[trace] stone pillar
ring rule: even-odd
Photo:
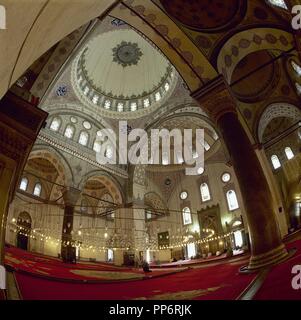
[[[270,164],[262,145],[258,144],[255,148],[255,152],[260,162],[261,166],[263,170],[272,193],[273,198],[274,208],[279,226],[280,231],[281,233],[281,237],[284,238],[288,233],[288,215],[286,212],[283,200],[281,196],[280,187],[276,180],[271,168],[271,164]]]
[[[4,262],[4,251],[8,206],[12,201],[22,173],[26,161],[39,132],[46,119],[48,114],[31,104],[8,92],[0,101],[0,267]]]
[[[280,261],[288,255],[287,251],[282,241],[274,210],[273,199],[269,186],[262,168],[251,143],[238,118],[235,100],[230,93],[230,89],[222,76],[220,76],[212,81],[192,95],[199,103],[202,108],[206,110],[209,115],[215,122],[218,128],[228,150],[240,187],[246,211],[249,229],[251,244],[251,258],[249,264],[248,269],[255,270]]]
[[[68,188],[63,192],[64,206],[64,214],[62,230],[61,256],[64,263],[76,263],[76,251],[73,240],[72,233],[73,229],[74,213],[74,209],[77,202],[80,196],[80,191],[76,189],[72,188]]]

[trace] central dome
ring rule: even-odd
[[[107,116],[117,113],[118,115],[122,112],[124,118],[125,114],[132,118],[137,112],[143,114],[151,112],[162,104],[174,87],[177,79],[176,71],[165,57],[154,45],[132,29],[123,29],[106,32],[96,36],[89,41],[75,60],[73,67],[73,83],[75,90],[82,102],[99,106],[105,112]]]

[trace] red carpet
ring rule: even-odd
[[[288,248],[297,248],[297,252],[291,259],[273,267],[269,273],[262,286],[256,295],[254,300],[301,300],[301,290],[294,290],[292,287],[291,282],[293,278],[292,271],[293,266],[297,265],[301,265],[301,240],[298,240],[288,244],[287,245]]]
[[[52,281],[16,272],[16,276],[23,298],[28,300],[49,299],[87,299],[92,300],[129,299],[156,299],[154,300],[166,299],[235,299],[249,284],[256,275],[238,275],[238,267],[244,265],[245,261],[239,263],[220,264],[205,268],[196,268],[176,274],[154,279],[123,283],[84,284],[74,283],[65,283],[57,281]]]
[[[15,274],[23,298],[27,300],[45,300],[49,299],[68,300],[86,299],[93,300],[129,299],[180,300],[192,299],[221,300],[230,300],[235,299],[240,295],[256,276],[256,274],[246,275],[239,275],[238,271],[240,267],[247,264],[248,256],[241,256],[230,259],[199,264],[188,270],[151,279],[122,282],[90,283],[83,283],[88,279],[93,279],[94,272],[107,272],[113,276],[128,273],[140,275],[144,273],[134,269],[116,267],[108,264],[86,263],[81,263],[77,265],[65,265],[57,259],[38,255],[22,251],[11,247],[7,252],[6,263],[18,270]],[[301,239],[295,240],[287,244],[287,248],[297,248],[297,253],[287,261],[273,267],[255,297],[256,300],[301,299],[301,292],[292,289],[291,284],[293,276],[291,272],[294,265],[301,265]],[[76,280],[79,282],[63,282],[57,280],[62,278]],[[159,272],[166,272],[171,269],[155,269]],[[92,272],[90,276],[80,273],[84,272]],[[103,275],[99,274],[94,278],[102,279]],[[73,273],[75,269],[79,274]]]
[[[42,255],[38,253],[29,252],[24,250],[22,250],[12,246],[5,249],[6,257],[11,256],[17,257],[18,259],[22,259],[27,261],[31,261],[39,263],[47,263],[48,265],[52,265],[56,266],[59,265],[66,268],[73,268],[76,266],[77,269],[85,269],[98,270],[100,267],[102,270],[113,271],[120,270],[121,268],[117,266],[115,266],[111,263],[99,262],[91,263],[93,262],[78,262],[76,265],[72,264],[61,263],[63,262],[58,258]],[[122,268],[122,269],[127,271],[131,270],[131,268]]]
[[[5,263],[8,266],[19,272],[20,272],[52,280],[52,279],[57,280],[85,282],[100,282],[130,280],[134,280],[152,277],[162,276],[185,270],[185,268],[179,269],[157,269],[150,273],[145,273],[140,269],[135,269],[119,267],[103,263],[91,263],[65,264],[58,259],[43,256],[28,252],[13,247],[6,250]]]

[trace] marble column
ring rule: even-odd
[[[62,230],[61,256],[63,261],[67,263],[76,263],[76,249],[73,240],[73,234],[72,236],[74,217],[74,212],[75,206],[80,196],[80,191],[76,189],[72,188],[66,188],[63,193],[64,205],[64,214]]]
[[[278,224],[276,219],[272,195],[267,181],[259,160],[249,139],[238,118],[235,99],[232,97],[230,89],[221,75],[204,87],[193,93],[192,95],[215,122],[223,140],[228,150],[240,187],[245,207],[251,242],[251,258],[249,264],[248,269],[253,270],[261,268],[278,262],[285,258],[288,254],[282,240]]]

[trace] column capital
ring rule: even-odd
[[[63,196],[64,204],[67,206],[75,206],[80,196],[81,192],[81,191],[72,187],[66,187],[63,192]]]
[[[191,94],[192,97],[199,102],[200,106],[206,111],[213,121],[217,122],[226,113],[236,113],[236,105],[235,98],[232,96],[230,87],[229,86],[222,75],[219,76]]]

